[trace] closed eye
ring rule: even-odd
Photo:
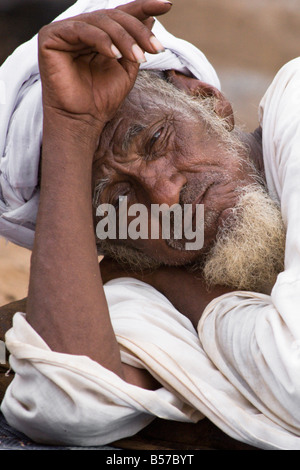
[[[128,183],[124,183],[119,186],[120,185],[116,185],[116,186],[111,194],[110,198],[110,202],[114,207],[117,211],[118,211],[120,207],[123,203],[126,198],[130,198],[131,200],[132,191],[132,187]]]
[[[156,142],[160,137],[162,135],[163,129],[164,128],[160,128],[158,131],[156,131],[150,140],[149,145],[149,149],[151,149]]]
[[[116,198],[113,204],[114,208],[117,210],[119,210],[120,206],[121,206],[125,199],[126,197],[127,199],[128,194],[128,193],[125,195],[119,195],[117,199]]]

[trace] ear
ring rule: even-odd
[[[166,76],[169,82],[170,82],[176,87],[187,92],[189,94],[195,96],[200,96],[204,98],[209,97],[215,97],[215,104],[214,111],[220,118],[225,120],[228,125],[229,132],[233,130],[235,124],[233,110],[231,104],[219,90],[213,86],[194,78],[188,77],[181,73],[174,70],[166,70]]]

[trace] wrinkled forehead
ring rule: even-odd
[[[140,131],[150,126],[154,123],[162,119],[171,119],[180,112],[182,107],[178,105],[174,95],[177,91],[171,84],[166,82],[161,76],[153,72],[146,72],[144,71],[139,73],[135,84],[133,88],[126,98],[114,117],[105,127],[102,133],[101,140],[101,147],[98,151],[104,150],[113,144],[124,148],[128,148],[132,137],[138,135]]]

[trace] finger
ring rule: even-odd
[[[115,57],[119,59],[121,56],[128,60],[134,61],[141,63],[146,62],[144,51],[151,53],[158,53],[163,51],[164,49],[160,42],[154,36],[147,26],[132,16],[120,11],[113,9],[105,12],[101,11],[85,16],[85,23],[91,25],[106,33],[110,37],[111,41],[110,47],[115,53]],[[103,51],[100,43],[97,51]]]
[[[116,8],[128,14],[133,16],[141,21],[147,20],[150,16],[159,16],[167,13],[171,9],[172,3],[166,0],[137,0],[124,5],[122,5]]]
[[[93,15],[85,20],[82,24],[80,38],[83,42],[91,47],[93,51],[95,51],[107,57],[113,57],[117,59],[124,58],[131,61],[141,63],[145,62],[145,56],[142,48],[138,45],[136,40],[120,23],[113,20],[107,15]],[[147,36],[151,33],[147,30]],[[147,28],[139,22],[145,29]],[[147,43],[145,39],[143,43]]]
[[[147,18],[149,19],[143,21],[143,24],[151,31],[154,25],[155,21],[156,20],[152,17]]]
[[[117,9],[101,11],[80,15],[70,20],[54,23],[49,26],[52,30],[46,41],[49,48],[81,54],[89,52],[88,48],[107,57],[120,59],[122,56],[126,59],[141,63],[145,61],[144,51],[151,53],[156,53],[164,51],[163,47],[151,32],[148,25],[153,22],[153,17],[148,17],[145,19],[146,25],[134,16]],[[139,0],[123,6],[130,5],[130,10],[142,18],[145,18],[145,9],[152,7],[153,12],[161,9],[153,9],[153,3],[166,6],[161,0]]]
[[[123,55],[114,48],[110,36],[104,31],[95,26],[84,21],[76,20],[52,23],[52,24],[41,29],[39,36],[40,51],[54,50],[64,52],[71,53],[74,58],[94,52],[104,55],[109,58],[119,58]]]
[[[152,53],[159,53],[164,51],[164,47],[151,32],[151,28],[154,22],[154,18],[150,17],[146,20],[142,22],[138,20],[134,17],[123,12],[115,10],[111,11],[112,17],[115,21],[121,25],[135,40],[138,45],[145,51]],[[114,34],[114,39],[119,40]]]

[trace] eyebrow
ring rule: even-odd
[[[122,150],[126,152],[129,148],[133,138],[140,134],[146,127],[146,126],[136,123],[132,125],[131,125],[125,134],[122,145]]]
[[[107,178],[102,178],[97,181],[94,188],[93,195],[93,206],[96,207],[99,205],[100,199],[103,192],[110,183],[110,178],[106,177]]]

